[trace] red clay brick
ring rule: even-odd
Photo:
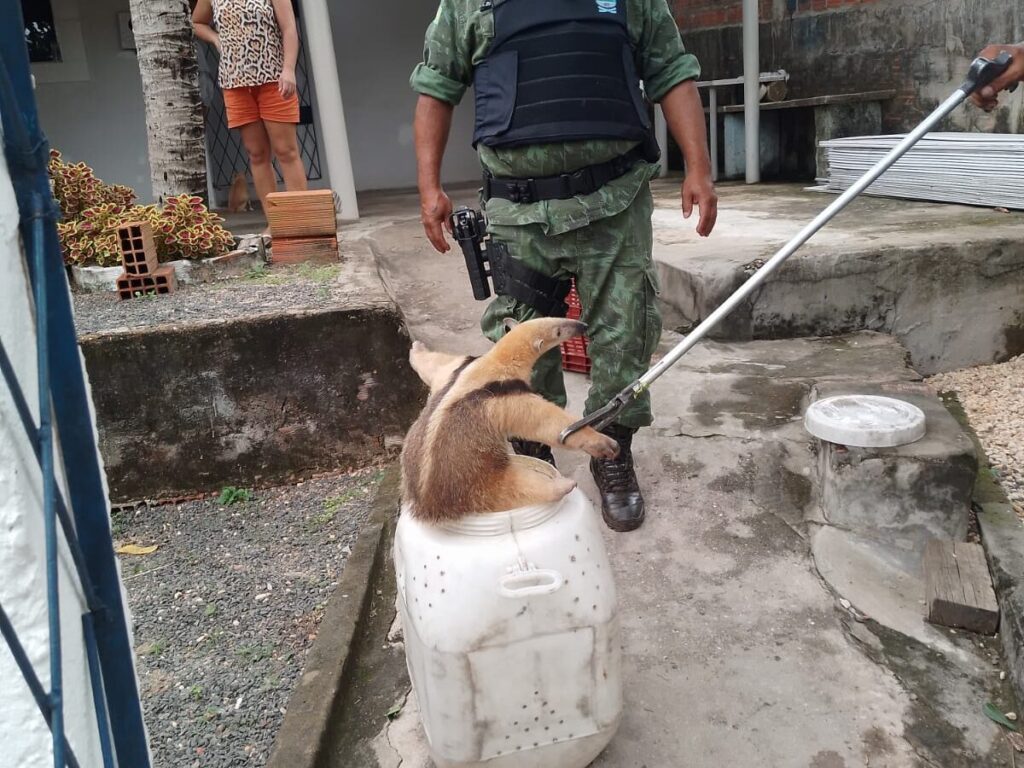
[[[133,299],[138,295],[162,295],[174,292],[177,288],[176,274],[172,266],[163,266],[157,268],[153,273],[144,275],[131,275],[124,272],[117,280],[117,290],[121,300]]]
[[[151,225],[147,222],[129,222],[117,228],[119,246],[121,250],[123,266],[127,275],[146,275],[154,273],[159,267]]]

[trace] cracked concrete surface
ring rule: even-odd
[[[899,344],[889,337],[866,333],[840,338],[700,345],[652,388],[658,420],[637,436],[635,454],[648,502],[648,521],[637,533],[605,535],[618,583],[624,661],[625,717],[617,737],[594,765],[600,768],[751,765],[803,768],[1012,765],[1006,742],[980,712],[986,700],[1012,707],[1008,686],[1001,681],[997,640],[947,634],[924,623],[914,583],[894,590],[879,556],[844,570],[838,556],[830,560],[831,585],[816,570],[811,544],[834,536],[815,511],[814,475],[817,458],[801,423],[802,410],[815,384],[828,383],[870,385],[918,380]],[[428,248],[411,206],[405,220],[387,209],[388,225],[372,230],[373,246],[386,282],[400,304],[413,338],[456,353],[482,353],[488,348],[475,326],[483,305],[473,302],[456,252],[438,256]],[[425,750],[412,696],[399,716],[376,733],[374,744],[379,766],[424,766]],[[582,456],[555,451],[562,473],[575,477],[592,500],[598,498]],[[587,379],[568,375],[572,409],[582,403]],[[860,570],[871,567],[876,590],[861,589]],[[850,542],[831,542],[835,553],[851,554]],[[660,350],[663,354],[678,337],[668,333]]]
[[[787,262],[715,335],[720,339],[789,338],[871,330],[894,334],[911,354],[916,369],[926,374],[1007,359],[1023,351],[1019,337],[1024,321],[1024,216],[982,208],[864,198],[856,201]],[[668,328],[687,328],[707,316],[751,273],[750,266],[761,264],[832,201],[833,196],[804,191],[798,184],[723,188],[718,227],[713,237],[701,240],[679,216],[670,182],[656,184],[655,245]]]

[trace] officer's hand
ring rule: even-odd
[[[990,111],[998,105],[998,96],[999,92],[1020,81],[1024,81],[1024,44],[1019,45],[990,45],[980,52],[979,56],[992,60],[996,59],[1003,51],[1008,52],[1013,56],[1013,60],[1005,73],[989,85],[971,95],[972,102],[986,111]]]
[[[718,199],[710,173],[691,173],[686,176],[682,186],[682,206],[684,218],[688,219],[692,214],[694,205],[698,207],[700,215],[696,230],[699,236],[706,237],[710,235],[716,224]]]
[[[450,247],[445,235],[446,230],[451,235],[451,226],[450,217],[452,213],[452,205],[448,195],[440,188],[421,193],[421,219],[427,236],[433,247],[440,253],[446,253]]]

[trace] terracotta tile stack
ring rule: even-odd
[[[305,191],[272,193],[268,195],[265,213],[271,232],[272,238],[270,263],[296,263],[307,262],[330,263],[339,261],[336,218],[333,194],[330,189]]]

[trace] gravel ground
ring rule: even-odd
[[[372,467],[349,474],[311,480],[298,485],[251,491],[251,499],[223,505],[216,499],[115,511],[114,534],[117,545],[159,546],[152,554],[119,556],[134,622],[142,698],[156,768],[217,768],[264,765],[326,606],[366,515],[383,472]]]
[[[1003,364],[973,368],[937,375],[929,381],[940,392],[951,391],[957,394],[989,458],[994,473],[1012,501],[1018,514],[1024,519],[1024,355]]]
[[[294,266],[284,265],[254,270],[244,277],[194,285],[181,285],[175,293],[169,296],[144,297],[123,301],[113,292],[75,293],[73,297],[78,334],[197,320],[241,318],[267,312],[298,309],[321,309],[336,306],[348,296],[347,288],[339,279],[342,268],[341,264],[321,265],[303,264]]]

